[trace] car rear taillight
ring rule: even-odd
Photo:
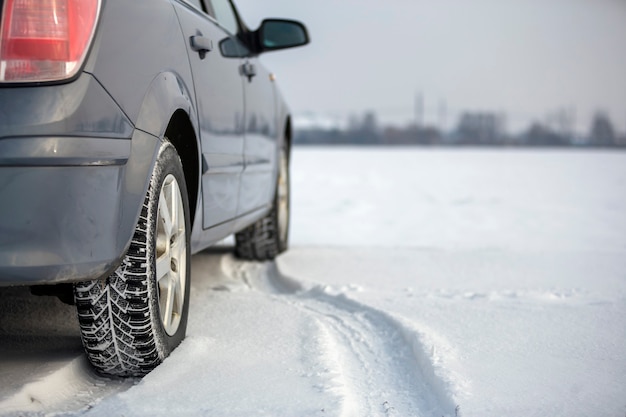
[[[62,80],[74,76],[79,70],[84,60],[94,33],[100,6],[100,0],[4,0],[1,17],[0,34],[0,82],[37,82]]]

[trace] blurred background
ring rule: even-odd
[[[282,17],[300,20],[308,25],[313,44],[290,52],[265,54],[261,58],[276,75],[296,117],[297,143],[334,143],[530,145],[626,147],[626,0],[443,0],[356,0],[301,2],[290,0],[237,0],[243,19],[254,29],[264,17]]]

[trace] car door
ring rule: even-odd
[[[257,57],[247,57],[244,62],[244,87],[246,102],[245,126],[244,161],[244,170],[241,181],[241,187],[239,213],[244,214],[270,204],[273,200],[276,185],[274,180],[277,154],[277,139],[280,135],[277,131],[276,102],[274,80],[274,75],[269,73],[260,63]]]
[[[277,153],[276,142],[277,138],[276,97],[274,78],[260,63],[258,57],[250,53],[246,45],[237,38],[234,39],[238,51],[244,60],[241,64],[240,72],[243,78],[245,102],[244,143],[244,169],[241,180],[241,187],[238,214],[243,216],[271,204],[275,190],[275,177]],[[217,15],[222,8],[222,14],[228,14],[232,13],[237,16],[236,10],[230,0],[211,0]],[[236,23],[238,34],[242,29],[238,23],[233,22],[233,27]]]
[[[245,122],[243,80],[240,74],[241,58],[225,56],[222,45],[228,42],[234,35],[229,28],[228,21],[220,22],[201,10],[200,2],[196,0],[196,6],[181,0],[174,3],[188,47],[188,53],[194,80],[202,151],[202,162],[203,228],[206,229],[233,219],[237,214],[241,176],[244,168],[244,126]]]
[[[239,55],[239,71],[243,84],[245,101],[244,130],[244,148],[243,152],[244,164],[241,180],[238,215],[244,216],[269,205],[273,199],[275,188],[274,178],[275,174],[277,153],[276,144],[276,129],[277,121],[275,116],[276,100],[273,82],[273,78],[260,63],[257,57],[250,53],[247,47],[237,36],[233,36],[228,43],[224,42],[221,46],[224,54],[228,56]],[[242,29],[236,9],[230,0],[210,0],[212,10],[218,21],[223,22],[232,34],[241,34]]]

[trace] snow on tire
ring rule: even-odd
[[[279,157],[278,175],[274,200],[271,210],[267,215],[235,235],[236,244],[235,253],[241,259],[262,261],[271,260],[288,248],[288,239],[290,212],[289,151],[286,146],[281,149]]]
[[[190,233],[188,200],[181,161],[172,144],[166,140],[161,146],[141,212],[130,246],[120,266],[105,279],[75,284],[75,298],[83,343],[88,359],[100,373],[119,376],[142,376],[154,369],[183,340],[186,330],[189,300],[190,258]]]

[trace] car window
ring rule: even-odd
[[[211,0],[212,5],[216,20],[227,30],[232,34],[237,34],[239,31],[239,25],[235,13],[229,0]]]
[[[199,10],[204,11],[201,0],[184,0],[185,2],[194,6]]]

